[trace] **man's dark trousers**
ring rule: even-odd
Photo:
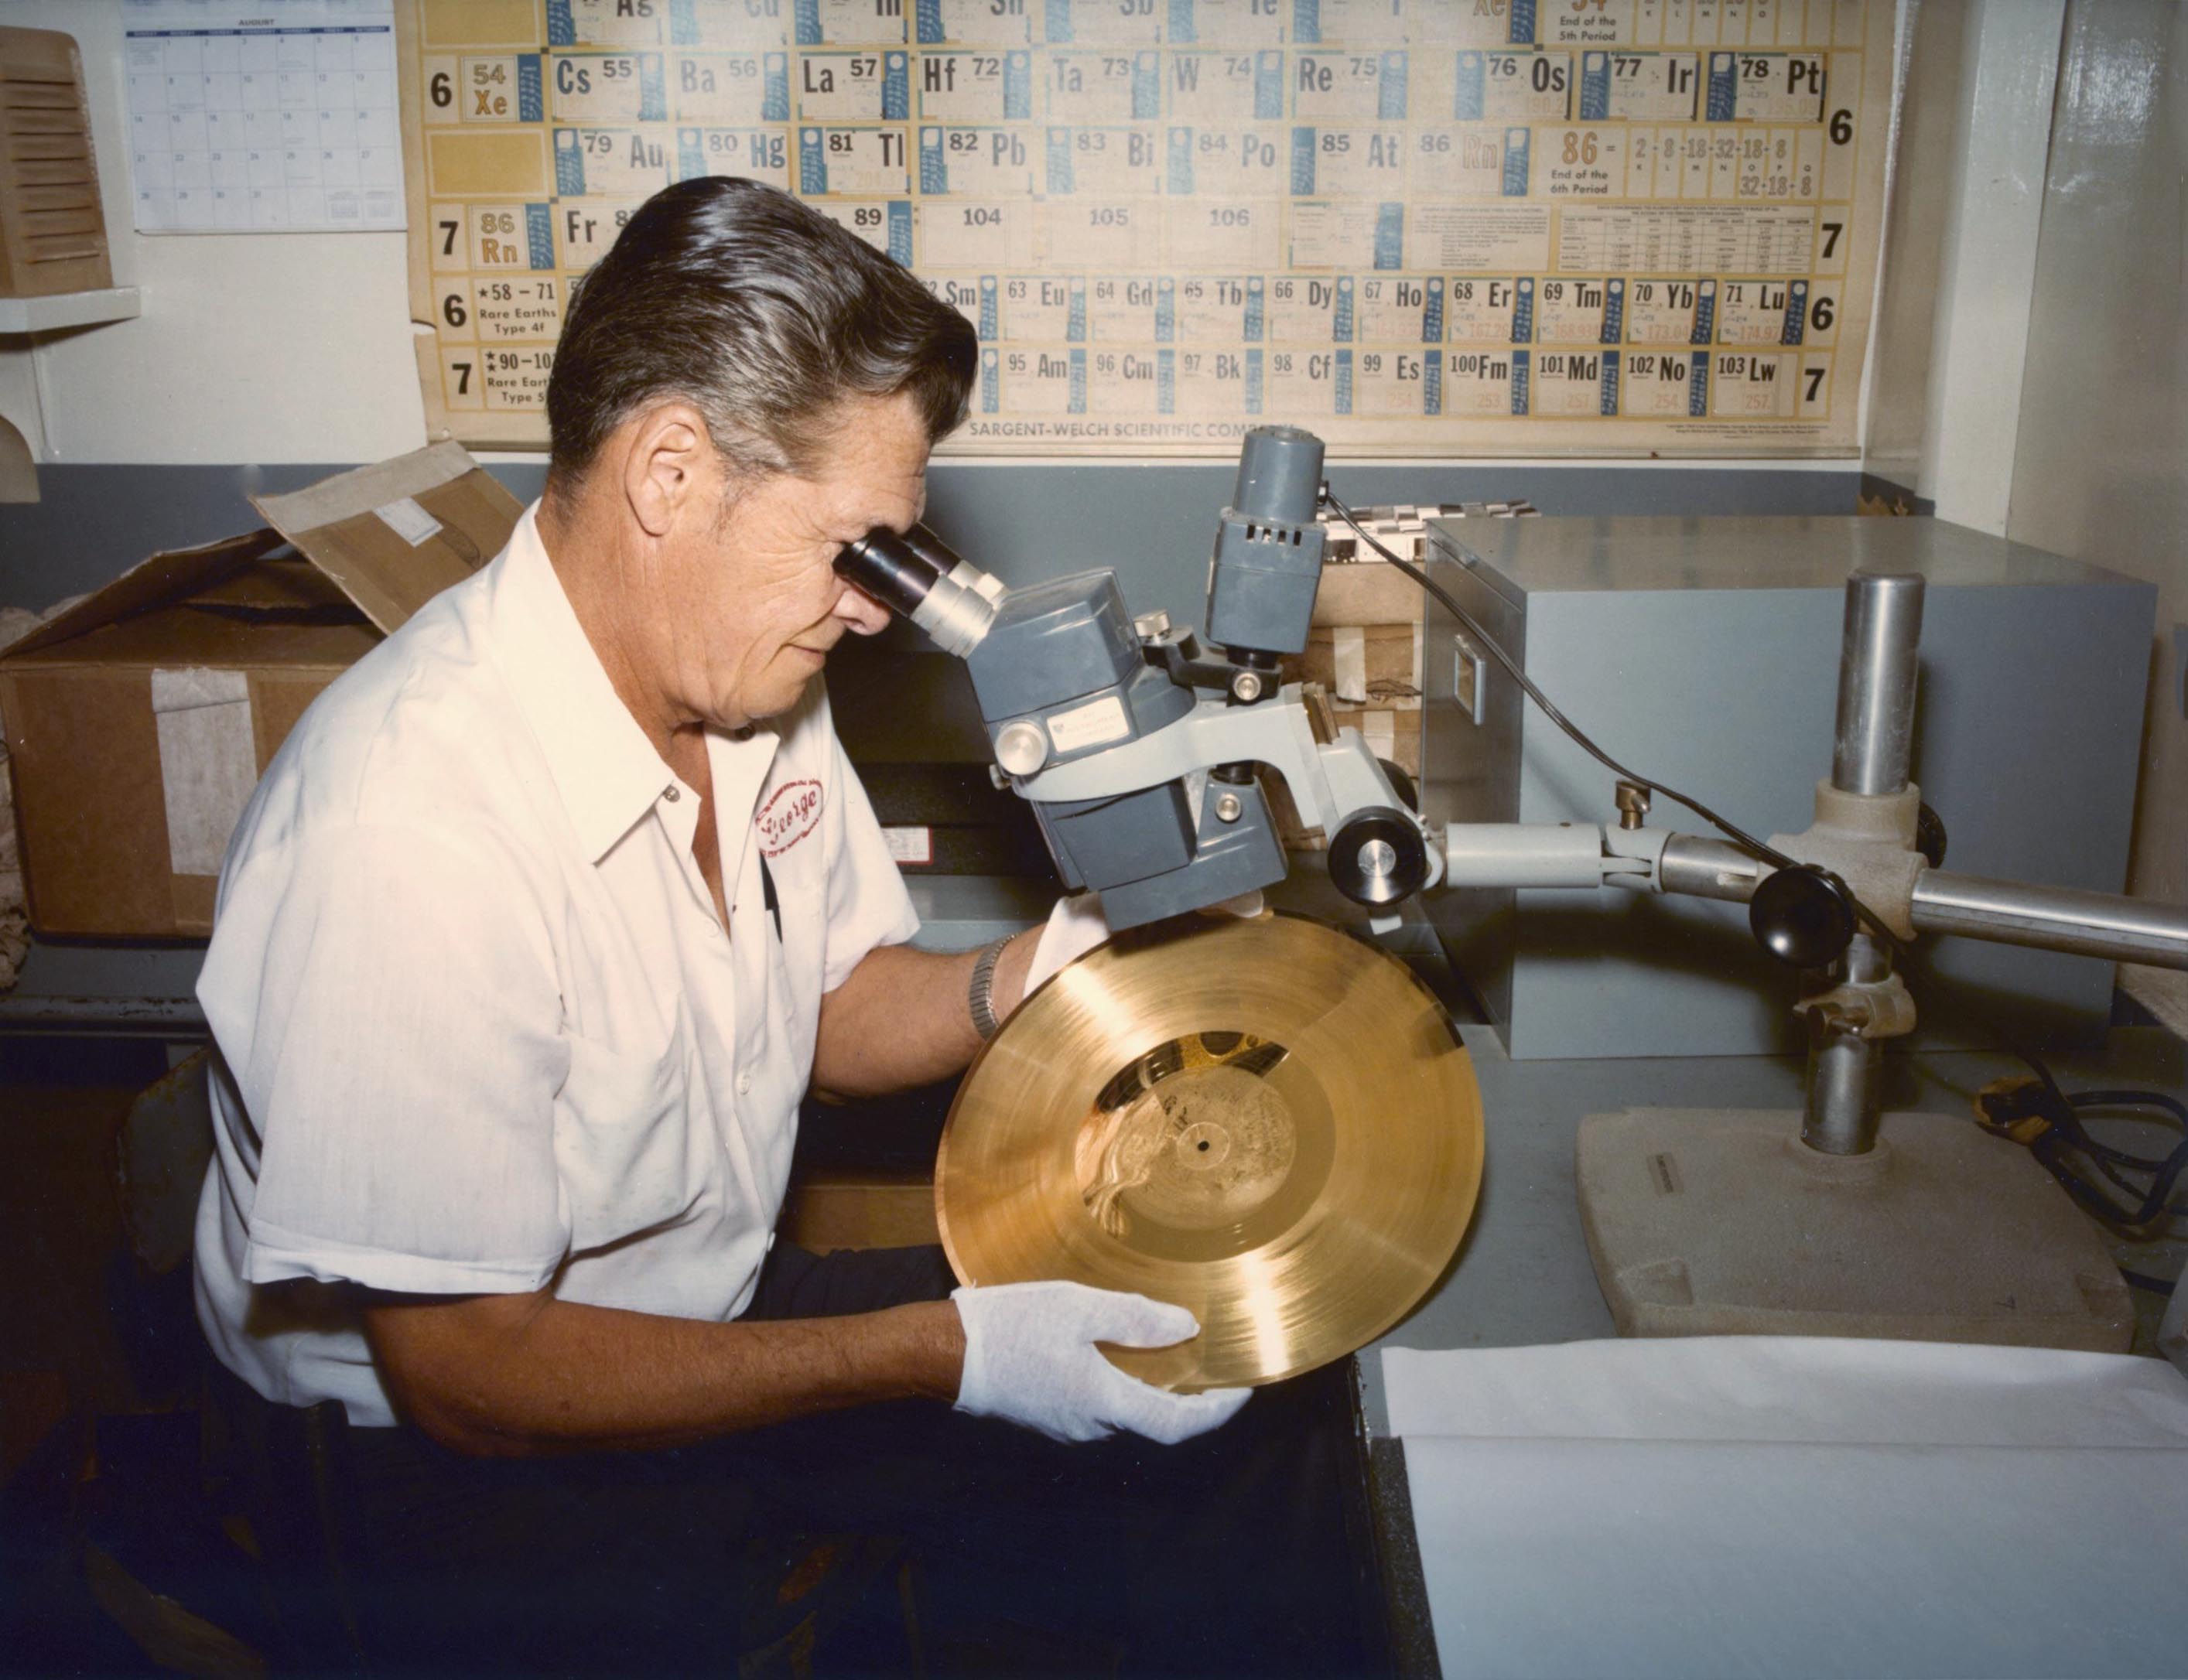
[[[1131,1437],[1070,1446],[929,1401],[896,1402],[827,1413],[680,1449],[499,1460],[460,1456],[409,1427],[341,1430],[337,1461],[367,1660],[376,1672],[689,1672],[725,1670],[771,1633],[773,1578],[754,1576],[787,1556],[777,1542],[836,1536],[903,1542],[925,1666],[941,1672],[960,1666],[968,1644],[1001,1637],[998,1660],[1086,1672],[1271,1672],[1315,1665],[1318,1643],[1292,1620],[1317,1621],[1288,1581],[1296,1548],[1278,1491],[1292,1471],[1330,1447],[1274,1394],[1262,1394],[1223,1429],[1171,1448]],[[946,1297],[956,1283],[939,1248],[811,1254],[779,1243],[765,1265],[747,1319],[817,1318]],[[894,1569],[876,1587],[883,1609],[894,1611]]]

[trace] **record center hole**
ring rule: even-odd
[[[1289,1178],[1297,1147],[1290,1105],[1275,1075],[1290,1053],[1283,1044],[1229,1029],[1204,1029],[1164,1041],[1125,1065],[1103,1086],[1074,1142],[1073,1167],[1082,1199],[1099,1227],[1112,1237],[1128,1238],[1138,1220],[1176,1232],[1211,1231],[1236,1226],[1278,1192]]]

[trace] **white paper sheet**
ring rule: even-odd
[[[1384,1368],[1393,1430],[1405,1437],[1408,1482],[1440,1660],[1446,1676],[1983,1675],[2177,1675],[2188,1672],[2188,1380],[2161,1361],[2045,1350],[1780,1338],[1695,1339],[1452,1353],[1385,1352]]]
[[[1357,626],[1339,626],[1333,629],[1333,656],[1335,699],[1355,706],[1363,704],[1368,697],[1364,629]]]
[[[2050,1350],[1848,1339],[1754,1336],[1622,1339],[1459,1352],[1387,1349],[1382,1355],[1391,1433],[1401,1436],[1922,1445],[2188,1447],[2188,1378],[2155,1359]]]

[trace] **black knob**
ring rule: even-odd
[[[1759,885],[1748,909],[1751,928],[1758,942],[1779,961],[1801,970],[1827,967],[1845,953],[1858,927],[1852,894],[1840,877],[1818,865],[1797,864],[1775,871]]]
[[[1413,777],[1399,764],[1390,759],[1379,758],[1377,761],[1384,771],[1394,792],[1407,809],[1418,814],[1419,808],[1418,791]]]
[[[1428,877],[1428,858],[1425,843],[1418,824],[1404,814],[1386,809],[1372,808],[1358,814],[1340,827],[1330,843],[1327,863],[1333,882],[1350,899],[1362,905],[1379,906],[1393,903],[1419,890]]]
[[[1926,802],[1919,805],[1915,847],[1933,869],[1942,868],[1946,854],[1948,837],[1945,826],[1938,815]]]

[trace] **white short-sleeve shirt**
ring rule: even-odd
[[[707,741],[730,927],[725,934],[691,850],[701,802],[670,770],[614,693],[540,544],[532,510],[489,567],[437,598],[313,704],[269,766],[228,847],[213,937],[198,989],[218,1049],[211,1084],[217,1153],[201,1198],[196,1240],[198,1312],[218,1356],[262,1395],[294,1406],[339,1398],[357,1424],[393,1422],[347,1284],[426,1294],[526,1292],[674,1316],[726,1320],[747,1305],[781,1205],[822,999],[877,945],[908,939],[917,920],[864,792],[837,742],[818,681],[790,713]]]

